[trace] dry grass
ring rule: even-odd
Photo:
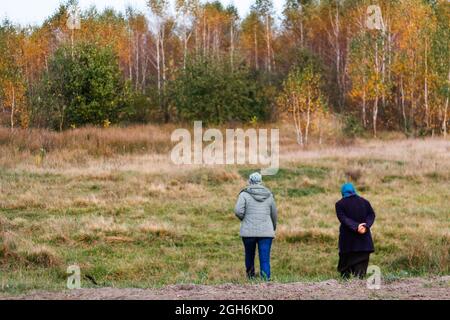
[[[238,237],[239,224],[232,212],[236,196],[245,183],[247,174],[258,168],[247,167],[226,167],[174,166],[169,157],[171,127],[144,126],[124,129],[114,128],[102,130],[90,128],[58,133],[42,131],[17,131],[12,135],[5,129],[0,129],[0,272],[4,290],[21,291],[36,288],[40,289],[63,288],[65,283],[65,267],[75,263],[81,266],[83,274],[92,276],[101,285],[143,287],[186,282],[209,283],[237,282],[244,281],[241,243]],[[280,223],[273,253],[274,280],[282,281],[335,277],[337,235],[338,225],[334,212],[334,202],[339,199],[339,185],[349,179],[354,181],[361,194],[371,201],[377,213],[377,221],[374,230],[377,251],[372,260],[386,275],[449,274],[450,222],[450,141],[439,139],[413,140],[355,140],[351,145],[329,140],[326,145],[298,149],[290,127],[282,127],[281,169],[278,175],[266,179],[266,184],[274,191],[280,211]]]
[[[61,260],[54,250],[45,245],[37,245],[25,239],[21,239],[18,234],[6,231],[0,234],[0,261],[1,265],[11,265],[17,267],[36,267],[53,268],[61,266]]]
[[[78,164],[83,163],[89,158],[109,158],[125,154],[165,154],[172,148],[167,142],[170,138],[170,133],[174,126],[166,126],[163,130],[156,126],[136,126],[127,128],[110,128],[103,130],[96,128],[84,128],[66,131],[62,133],[36,129],[11,131],[7,128],[0,128],[0,147],[6,156],[1,157],[1,166],[14,167],[18,161],[37,166],[58,167],[61,163]]]

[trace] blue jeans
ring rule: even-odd
[[[256,249],[256,245],[258,245],[258,251],[261,271],[260,272],[261,278],[265,280],[270,280],[271,275],[270,264],[270,254],[273,238],[246,237],[242,238],[244,244],[245,250],[245,260],[247,276],[251,279],[255,277],[255,268],[254,264]]]

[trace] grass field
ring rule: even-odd
[[[215,167],[175,166],[170,163],[170,127],[145,126],[125,129],[80,129],[60,134],[42,131],[9,133],[5,128],[0,135],[0,291],[10,293],[18,293],[33,289],[57,290],[66,288],[66,267],[75,263],[81,267],[83,287],[107,286],[143,288],[182,283],[218,284],[245,282],[242,243],[238,236],[239,222],[232,213],[236,197],[253,168],[247,166]],[[279,228],[273,250],[272,268],[275,282],[285,282],[336,278],[338,224],[333,205],[340,198],[339,186],[348,179],[354,181],[361,194],[372,202],[377,218],[373,231],[376,250],[371,263],[380,266],[385,278],[449,274],[450,222],[450,141],[439,139],[360,140],[344,145],[330,144],[300,150],[293,141],[291,134],[282,135],[281,169],[278,175],[266,179],[266,185],[273,190],[279,209]]]

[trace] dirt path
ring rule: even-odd
[[[160,289],[118,289],[114,288],[88,289],[60,292],[33,292],[16,297],[6,296],[0,296],[0,299],[26,299],[37,300],[44,299],[52,300],[56,299],[69,300],[97,300],[101,299],[116,300],[154,300],[163,299],[167,300],[182,299],[230,300],[237,299],[318,299],[441,299],[450,300],[450,276],[429,279],[419,278],[405,279],[382,284],[381,290],[368,290],[364,281],[352,281],[345,283],[332,280],[316,283],[300,283],[282,284],[276,283],[249,285],[235,285],[229,284],[214,286],[192,285],[178,285],[170,286]]]

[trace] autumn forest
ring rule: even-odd
[[[69,23],[76,1],[68,0],[40,26],[21,26],[5,19],[0,25],[0,118],[2,126],[12,128],[45,128],[63,130],[87,125],[104,126],[140,123],[163,123],[202,120],[211,124],[273,122],[285,119],[295,124],[299,143],[307,142],[308,132],[317,128],[332,115],[341,117],[348,131],[357,134],[365,132],[375,136],[382,130],[400,131],[412,136],[447,135],[449,122],[450,68],[450,2],[445,0],[321,0],[286,0],[282,14],[276,14],[271,0],[256,0],[246,16],[240,16],[234,6],[225,6],[218,1],[177,0],[172,10],[167,0],[150,0],[144,13],[129,7],[125,14],[109,9],[100,12],[95,7],[79,12],[79,17]]]

